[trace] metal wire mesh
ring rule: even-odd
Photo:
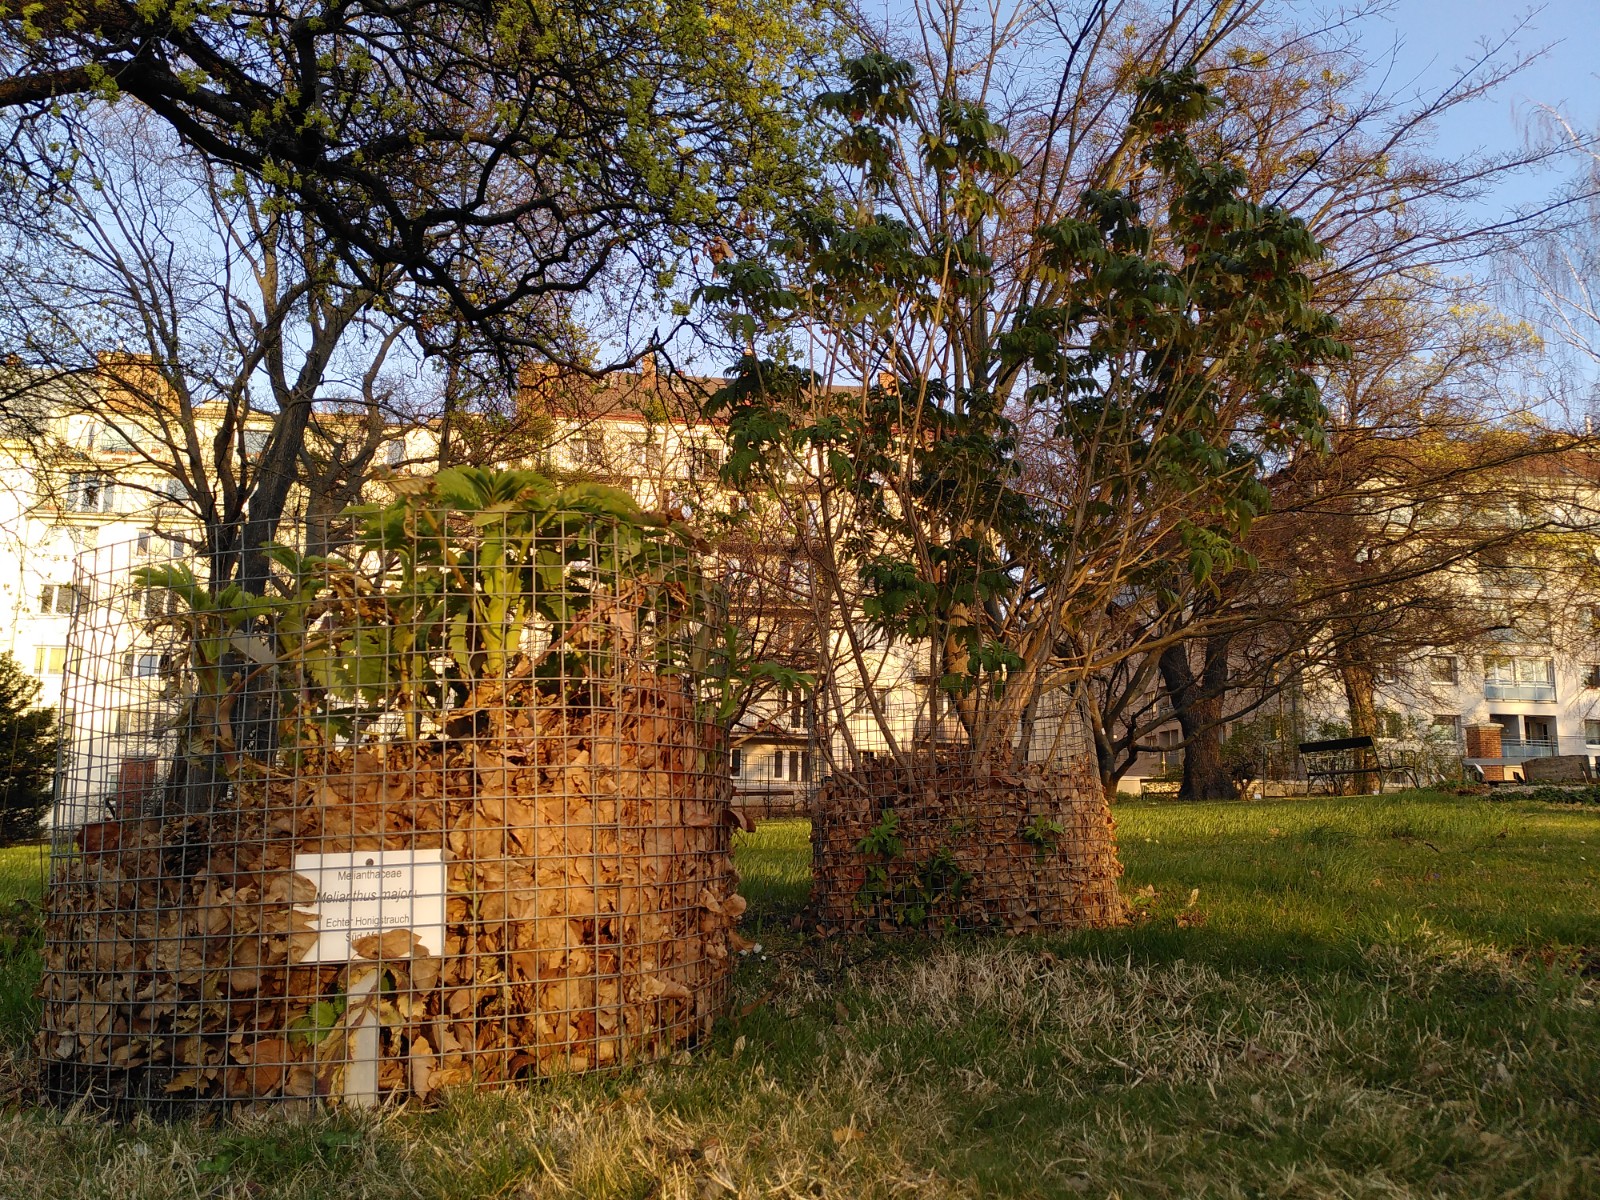
[[[577,498],[560,505],[435,510],[404,502],[365,514],[363,540],[346,555],[312,560],[277,551],[264,597],[198,582],[188,564],[141,561],[131,546],[93,552],[81,561],[66,690],[68,733],[48,901],[41,1048],[53,1097],[163,1107],[324,1098],[351,1103],[633,1063],[693,1043],[722,1008],[740,899],[733,891],[725,736],[714,720],[715,656],[700,578],[685,544]]]
[[[826,735],[832,769],[813,799],[811,917],[829,932],[1007,931],[1081,928],[1121,923],[1125,918],[1112,816],[1096,773],[1085,726],[1070,706],[1033,715],[984,753],[977,752],[965,723],[921,688],[849,692]]]

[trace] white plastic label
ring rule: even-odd
[[[326,854],[296,854],[292,869],[315,884],[318,893],[312,905],[301,910],[317,918],[318,941],[299,962],[347,962],[355,957],[352,942],[371,935],[407,929],[422,943],[417,952],[436,956],[444,951],[446,872],[442,849],[405,851],[378,851]]]

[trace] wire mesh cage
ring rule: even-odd
[[[716,593],[702,586],[690,545],[642,517],[626,497],[587,484],[563,490],[519,473],[443,472],[426,491],[357,513],[359,537],[347,552],[315,560],[274,548],[262,587],[206,585],[187,562],[142,562],[132,546],[85,556],[69,654],[67,737],[47,912],[41,1050],[52,1095],[158,1108],[320,1098],[352,1103],[640,1062],[695,1042],[724,1002],[740,899],[730,861],[730,782],[717,710]]]
[[[1113,821],[1082,721],[1071,707],[1033,716],[984,752],[958,715],[920,688],[863,690],[837,715],[825,739],[833,766],[814,797],[812,826],[813,878],[810,913],[820,930],[834,932],[1004,931],[1009,933],[1115,925],[1126,919]]]

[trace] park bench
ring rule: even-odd
[[[1305,763],[1308,789],[1318,780],[1327,780],[1331,791],[1335,780],[1352,776],[1375,776],[1381,793],[1386,766],[1374,756],[1369,765],[1360,765],[1355,757],[1358,752],[1376,751],[1375,741],[1371,736],[1364,735],[1298,743],[1298,750]]]
[[[1172,780],[1142,779],[1140,785],[1140,792],[1141,798],[1154,798],[1175,799],[1179,794],[1181,787],[1180,781]]]

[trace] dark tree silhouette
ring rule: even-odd
[[[42,818],[51,804],[59,738],[55,709],[34,707],[42,684],[26,672],[10,654],[0,654],[0,847],[30,841],[40,836]]]

